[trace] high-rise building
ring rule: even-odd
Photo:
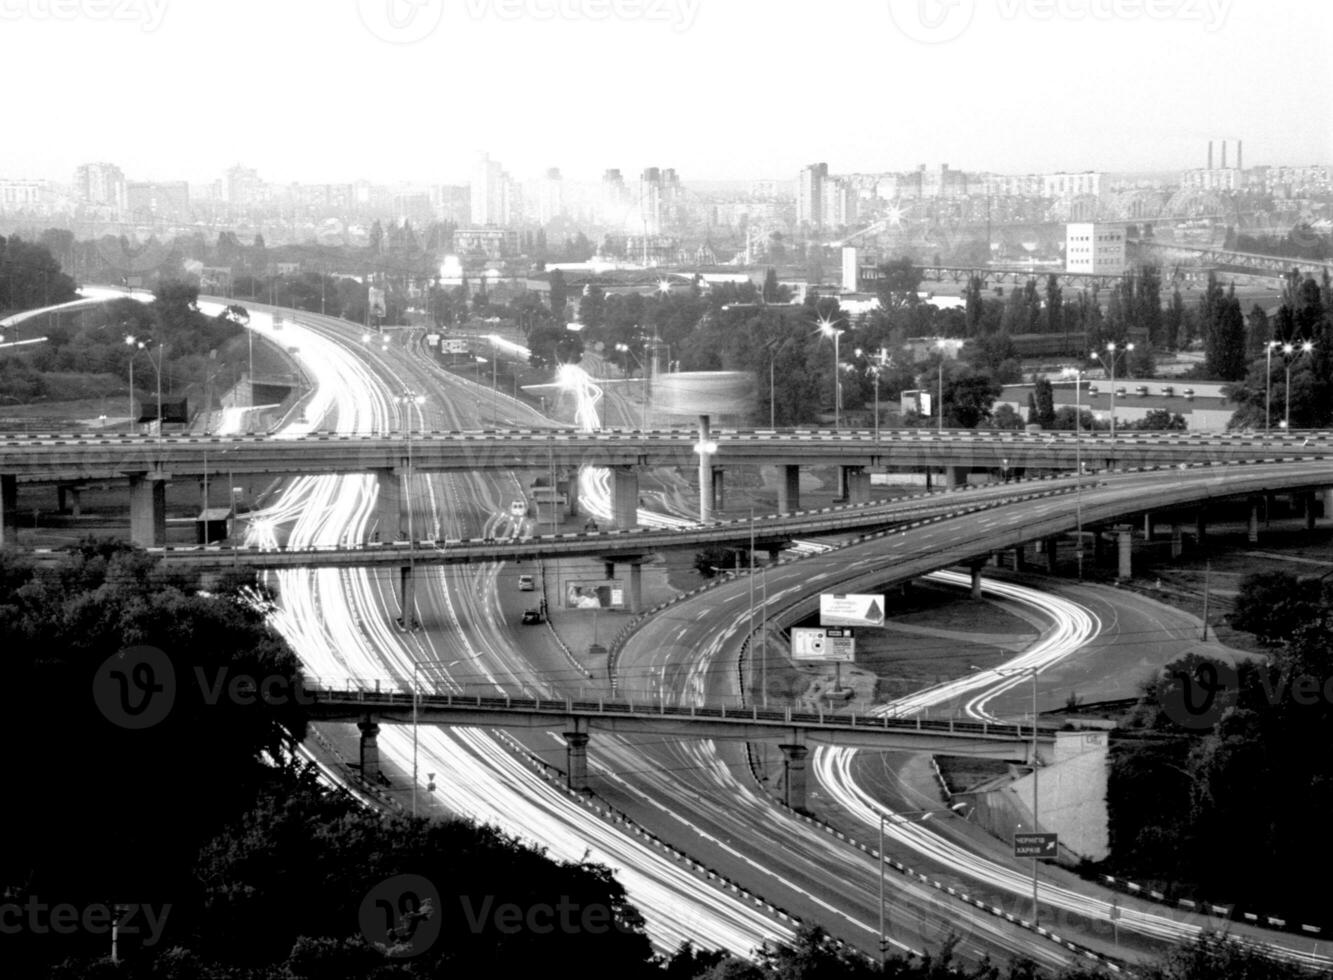
[[[826,228],[836,228],[850,226],[857,222],[857,192],[852,182],[844,178],[829,178],[823,182],[820,214],[822,226]]]
[[[824,193],[823,186],[828,177],[828,163],[815,163],[804,168],[799,172],[797,199],[797,224],[818,230],[824,226],[823,211]]]
[[[1124,226],[1098,223],[1071,223],[1067,225],[1065,259],[1067,272],[1114,276],[1123,274],[1126,266],[1126,246]]]
[[[184,221],[190,218],[190,199],[188,183],[184,181],[167,182],[127,182],[126,187],[126,197],[129,216],[134,220],[144,220],[153,219],[169,221]]]
[[[101,162],[82,165],[77,168],[75,178],[75,195],[79,203],[88,206],[106,208],[118,214],[126,210],[126,182],[122,170],[114,164]]]
[[[225,172],[223,182],[223,200],[233,208],[248,208],[262,203],[264,195],[264,186],[258,175],[257,170],[237,164]]]
[[[498,162],[491,160],[485,152],[479,154],[473,173],[471,188],[471,205],[472,221],[474,225],[505,225],[509,223],[510,204],[512,197],[509,177]]]
[[[655,167],[645,168],[641,175],[639,200],[640,208],[640,227],[644,235],[660,235],[663,225],[663,182],[662,171]]]
[[[565,212],[562,175],[558,168],[549,168],[539,186],[538,211],[538,220],[540,224],[545,225],[563,216]]]

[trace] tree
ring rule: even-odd
[[[549,302],[551,311],[558,320],[563,323],[566,312],[568,290],[562,270],[556,269],[551,272],[549,278],[550,289],[549,294]]]
[[[604,292],[600,286],[592,284],[585,287],[579,302],[579,319],[584,329],[594,336],[601,330],[606,321],[606,300]]]
[[[962,371],[951,374],[945,378],[943,398],[947,426],[957,428],[975,428],[991,418],[991,407],[1004,389],[987,374],[964,367]]]
[[[1057,275],[1053,273],[1048,276],[1046,287],[1046,333],[1051,334],[1058,334],[1063,327],[1063,299],[1062,290]]]
[[[1212,376],[1227,381],[1240,381],[1245,375],[1246,366],[1245,349],[1245,321],[1233,287],[1231,294],[1220,297],[1205,307],[1205,360],[1207,369]]]
[[[921,270],[907,256],[880,264],[878,268],[879,277],[876,282],[876,291],[881,309],[890,312],[916,303],[917,295],[921,280]]]
[[[1185,335],[1184,312],[1184,302],[1178,286],[1173,289],[1172,299],[1163,316],[1163,345],[1170,349],[1182,349],[1188,344],[1189,338]]]
[[[1039,378],[1035,381],[1033,396],[1035,413],[1029,417],[1030,421],[1040,425],[1044,430],[1054,427],[1055,417],[1054,393],[1052,384],[1047,378]]]

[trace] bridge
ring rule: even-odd
[[[305,686],[298,697],[311,719],[326,721],[356,721],[360,730],[360,769],[366,776],[379,771],[377,738],[380,720],[412,724],[535,729],[561,732],[566,742],[568,785],[579,792],[587,789],[587,745],[593,730],[615,734],[778,742],[783,754],[787,804],[803,810],[805,799],[805,760],[811,745],[834,745],[875,750],[920,752],[1030,763],[1034,746],[1039,758],[1049,762],[1058,733],[1052,726],[966,722],[873,714],[780,708],[704,706],[578,698],[547,699],[443,693],[422,693],[362,682],[343,688]]]
[[[1327,274],[1333,276],[1333,262],[1283,257],[1241,252],[1215,247],[1181,245],[1172,243],[1141,240],[1131,244],[1139,250],[1164,257],[1172,253],[1196,259],[1203,266],[1224,266],[1229,277],[1231,269],[1242,269],[1266,279],[1281,281],[1294,269],[1320,276]]]

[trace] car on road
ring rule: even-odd
[[[537,608],[528,608],[523,611],[521,619],[522,625],[542,624],[543,620],[540,610]]]
[[[523,574],[518,577],[518,587],[520,591],[534,591],[535,587],[535,583],[534,576],[530,574]]]

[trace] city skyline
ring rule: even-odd
[[[100,20],[91,1],[75,0],[67,16],[36,0],[4,11],[16,75],[40,78],[44,97],[13,102],[10,131],[40,135],[9,155],[4,176],[67,181],[79,165],[106,159],[139,180],[209,183],[237,159],[272,183],[467,184],[478,151],[486,151],[520,181],[558,167],[568,182],[594,182],[609,167],[634,175],[649,167],[673,167],[687,181],[793,180],[812,160],[828,161],[833,173],[895,172],[926,166],[1002,173],[1175,171],[1203,166],[1207,140],[1243,139],[1249,166],[1325,163],[1333,156],[1333,136],[1301,107],[1330,80],[1324,51],[1333,36],[1333,11],[1321,5],[1218,0],[996,0],[995,4],[834,3],[711,3],[706,0],[605,0],[605,7],[565,0],[364,0],[326,7],[299,2],[276,9],[243,0],[221,7],[128,1]],[[69,123],[52,126],[53,107],[66,107]],[[218,138],[181,138],[190,127]]]

